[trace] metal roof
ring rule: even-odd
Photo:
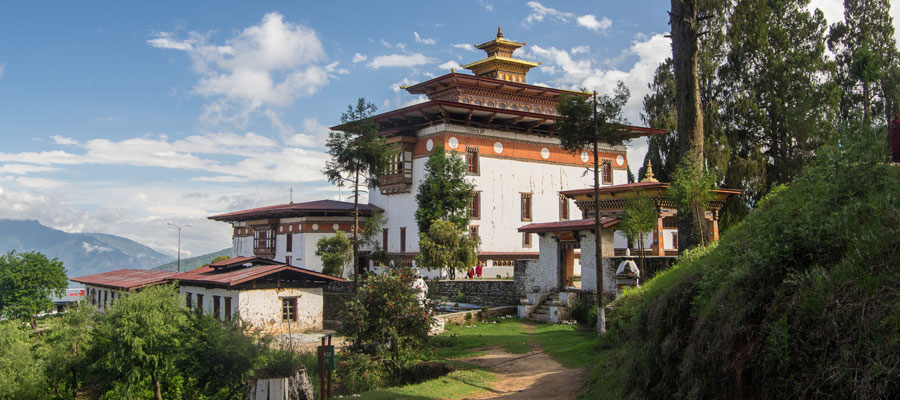
[[[210,216],[208,219],[220,221],[238,221],[254,219],[282,217],[295,217],[329,213],[333,215],[352,215],[354,207],[354,203],[332,200],[318,200],[301,203],[292,203],[268,206],[245,210]],[[381,211],[381,208],[368,204],[359,204],[359,210],[362,215],[369,215],[374,211]]]
[[[196,283],[230,287],[246,282],[280,272],[285,271],[303,275],[311,280],[323,283],[327,283],[331,281],[338,282],[344,282],[342,278],[337,277],[302,268],[280,264],[273,265],[257,265],[249,267],[241,267],[224,270],[214,268],[208,266],[174,275],[169,278],[172,280],[176,280],[184,284]]]
[[[178,273],[173,271],[146,270],[130,269],[121,269],[117,270],[72,278],[70,280],[88,285],[99,286],[122,290],[135,290],[150,286],[167,282],[169,277]]]
[[[542,223],[532,223],[518,228],[518,232],[538,233],[585,230],[594,230],[595,222],[593,218],[587,219]],[[600,218],[601,228],[607,228],[618,224],[620,220],[617,218]]]

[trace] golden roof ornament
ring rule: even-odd
[[[498,29],[496,37],[499,38],[503,38],[503,35],[501,27],[498,23]]]
[[[645,174],[645,178],[640,181],[643,183],[654,183],[659,181],[652,176],[654,176],[650,159],[648,159],[647,165],[647,169]]]

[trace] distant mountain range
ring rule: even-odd
[[[11,249],[21,252],[30,251],[38,251],[51,258],[57,258],[63,262],[69,277],[73,277],[103,272],[123,268],[148,269],[169,262],[175,258],[160,253],[146,246],[126,238],[107,234],[95,233],[69,233],[44,226],[34,220],[18,220],[0,219],[0,249],[4,254]]]
[[[232,248],[227,248],[219,251],[195,257],[187,258],[181,260],[181,271],[185,271],[198,268],[210,263],[215,257],[223,256],[232,257]],[[166,264],[152,268],[155,270],[176,271],[177,267],[177,260]]]

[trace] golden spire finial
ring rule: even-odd
[[[498,27],[497,36],[495,36],[499,39],[504,37],[503,36],[502,30],[500,25],[498,23]]]
[[[647,171],[646,169],[645,177],[641,182],[648,182],[652,183],[657,182],[659,181],[652,176],[654,176],[650,159],[648,159],[647,166]]]

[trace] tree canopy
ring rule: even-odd
[[[34,329],[36,325],[36,315],[49,309],[55,304],[50,300],[51,295],[64,295],[68,282],[65,269],[61,261],[54,259],[50,260],[41,253],[33,252],[18,253],[13,250],[4,255],[0,256],[0,313],[6,317],[26,320],[30,320]]]
[[[467,180],[466,164],[462,158],[454,154],[448,154],[442,145],[436,144],[425,165],[424,177],[418,189],[416,200],[418,206],[415,215],[419,233],[427,233],[433,221],[438,220],[445,220],[451,222],[459,229],[466,229],[470,218],[468,206],[473,194],[474,185]]]
[[[476,238],[469,234],[466,229],[461,229],[450,221],[440,220],[434,220],[426,233],[420,233],[419,241],[420,253],[416,257],[416,263],[430,270],[447,268],[450,278],[454,277],[456,272],[464,272],[477,263],[477,255],[475,251],[478,245]]]
[[[353,261],[351,240],[342,232],[338,231],[334,235],[322,237],[318,240],[315,255],[321,259],[323,266],[322,272],[334,276],[342,277],[345,266],[349,263]]]

